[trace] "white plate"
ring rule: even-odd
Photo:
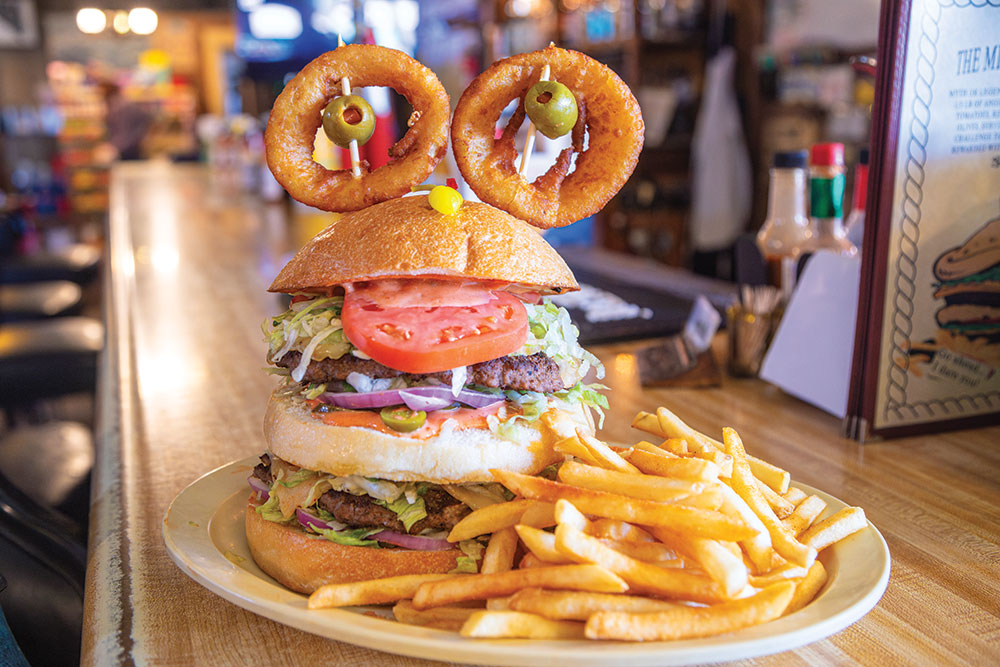
[[[817,598],[803,609],[773,622],[725,635],[703,639],[668,642],[632,643],[621,642],[465,639],[454,633],[396,623],[387,608],[354,608],[308,611],[305,596],[289,591],[261,571],[251,557],[244,535],[243,514],[249,491],[246,479],[257,458],[252,457],[223,466],[195,481],[175,498],[164,517],[162,533],[169,553],[178,566],[194,580],[234,604],[271,619],[308,632],[349,643],[415,657],[482,664],[550,667],[556,663],[579,665],[672,665],[740,659],[780,652],[822,639],[852,624],[875,606],[887,586],[891,560],[885,541],[873,525],[824,551],[821,558],[829,574],[829,581]],[[828,503],[826,514],[839,510],[846,504],[822,492],[800,484],[805,492],[818,495]],[[363,614],[375,610],[383,619]]]

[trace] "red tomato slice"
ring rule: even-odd
[[[383,307],[370,298],[371,294],[364,287],[346,294],[341,316],[345,335],[352,344],[379,363],[404,372],[421,374],[438,372],[482,362],[508,355],[522,347],[527,337],[528,320],[525,308],[517,298],[505,292],[488,292],[489,298],[479,305]]]

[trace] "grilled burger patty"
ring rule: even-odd
[[[469,366],[467,382],[487,387],[524,391],[547,392],[561,391],[565,388],[559,372],[559,367],[553,360],[541,353],[528,356],[520,355],[502,357]],[[402,376],[409,381],[431,378],[435,378],[447,384],[451,382],[451,371],[427,374],[408,374],[385,366],[373,360],[357,358],[349,354],[337,359],[311,360],[303,378],[302,383],[327,383],[332,381],[345,380],[350,373],[355,372],[378,378],[389,378]],[[301,352],[290,351],[274,364],[281,367],[296,368],[301,358]]]
[[[429,487],[423,496],[427,516],[413,524],[408,532],[394,512],[375,503],[373,499],[366,495],[358,495],[331,490],[324,493],[318,500],[319,506],[334,515],[337,521],[352,527],[381,527],[402,533],[418,534],[425,529],[442,530],[449,530],[472,510],[441,488]],[[273,477],[270,471],[270,456],[264,453],[261,457],[261,463],[254,467],[253,475],[269,486],[273,483]]]

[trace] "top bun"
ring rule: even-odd
[[[580,288],[564,261],[533,227],[503,211],[483,203],[464,202],[455,216],[447,216],[430,207],[427,196],[410,196],[386,201],[342,216],[306,244],[280,272],[268,289],[272,292],[315,291],[347,283],[367,280],[415,277],[453,277],[516,284],[546,292],[574,291]]]

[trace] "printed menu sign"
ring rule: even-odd
[[[852,435],[892,435],[989,421],[1000,411],[1000,0],[913,0],[882,11],[879,87],[884,98],[874,112],[873,152],[879,164],[873,165],[872,190],[876,195],[866,218],[877,221],[867,232],[862,277],[862,295],[849,410],[856,416]]]

